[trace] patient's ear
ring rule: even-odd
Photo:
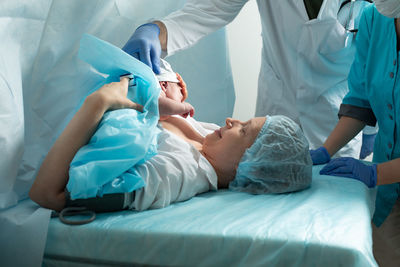
[[[160,83],[159,81],[161,89],[165,92],[167,91],[168,82],[166,81],[161,81]]]

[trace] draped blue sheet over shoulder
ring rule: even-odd
[[[88,63],[99,72],[105,74],[106,78],[90,92],[97,90],[104,84],[115,81],[119,81],[119,75],[130,73],[134,75],[136,85],[129,88],[128,97],[133,101],[142,105],[144,109],[142,113],[132,109],[123,109],[106,112],[103,117],[95,133],[90,140],[88,144],[81,148],[75,156],[70,165],[69,178],[67,189],[71,194],[72,199],[96,197],[111,193],[131,192],[145,186],[143,179],[137,173],[134,166],[148,160],[157,153],[157,138],[159,131],[157,125],[159,117],[158,106],[158,100],[160,89],[158,81],[150,68],[124,52],[119,48],[112,45],[93,36],[87,34],[82,37],[78,57]]]

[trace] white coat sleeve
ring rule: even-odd
[[[179,10],[172,13],[163,19],[161,20],[166,26],[168,34],[167,47],[167,55],[171,55],[178,51],[189,47],[194,44],[200,39],[210,33],[215,31],[231,22],[237,15],[248,0],[188,0],[184,6]]]

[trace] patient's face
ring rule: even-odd
[[[203,151],[214,167],[227,171],[235,171],[245,150],[253,144],[258,134],[265,122],[266,117],[257,117],[245,122],[228,118],[226,120],[226,125],[213,133],[206,136],[203,145]],[[231,181],[219,181],[225,186]]]
[[[182,102],[183,97],[182,93],[182,89],[180,85],[178,83],[172,82],[160,82],[160,83],[162,90],[166,97],[174,100],[180,102]]]

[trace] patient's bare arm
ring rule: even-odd
[[[126,98],[128,87],[128,79],[124,78],[121,81],[105,85],[98,90],[87,97],[83,105],[74,116],[55,143],[44,160],[29,193],[31,199],[43,207],[59,211],[65,207],[65,195],[64,190],[69,178],[69,166],[74,156],[81,147],[88,143],[103,115],[108,110],[127,108],[131,108],[142,111],[142,107]]]
[[[187,117],[189,114],[192,118],[194,114],[194,109],[192,105],[186,102],[179,102],[175,100],[165,97],[160,97],[159,100],[159,110],[160,118],[161,120],[165,119],[169,117],[169,115],[181,115],[185,117]]]

